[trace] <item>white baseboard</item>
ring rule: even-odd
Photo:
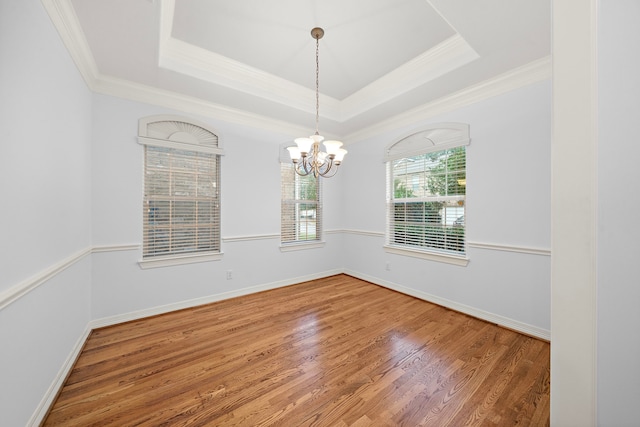
[[[453,301],[411,288],[400,285],[348,269],[336,269],[323,272],[245,288],[228,292],[193,299],[151,308],[93,320],[89,323],[88,328],[90,330],[162,314],[237,297],[291,285],[343,273],[396,291],[464,313],[469,315],[549,342],[551,337],[549,330],[545,329]]]
[[[237,297],[291,285],[307,281],[323,278],[342,273],[343,269],[335,269],[309,275],[259,285],[193,299],[122,314],[93,320],[89,323],[88,328],[92,330],[99,328],[167,313],[179,310],[198,306]]]
[[[27,424],[28,427],[34,426],[35,427],[40,425],[44,420],[50,408],[59,392],[62,388],[66,379],[71,371],[77,359],[81,352],[88,337],[91,332],[91,330],[88,326],[80,337],[79,337],[67,358],[62,366],[33,414]]]
[[[90,333],[95,329],[129,321],[137,320],[146,317],[167,313],[173,311],[187,308],[268,290],[326,277],[342,273],[342,269],[337,269],[275,282],[268,283],[233,291],[151,308],[90,321],[83,334],[79,338],[47,391],[27,424],[28,427],[39,426],[44,419],[72,369]]]
[[[282,280],[222,293],[127,313],[93,320],[89,322],[84,332],[79,338],[66,360],[26,426],[38,426],[45,418],[49,409],[63,385],[92,330],[134,320],[219,301],[291,285],[343,273],[393,290],[467,314],[472,316],[543,340],[550,341],[550,331],[521,322],[452,301],[423,292],[351,270],[336,269],[319,273]]]
[[[547,341],[551,340],[550,330],[544,329],[476,308],[462,304],[418,290],[400,285],[378,278],[347,269],[344,273],[352,276],[393,290],[408,295],[472,316],[524,334],[538,338]]]

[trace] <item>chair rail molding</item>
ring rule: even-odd
[[[91,247],[79,251],[65,258],[42,271],[0,293],[0,311],[38,287],[56,275],[60,273],[81,260],[93,252]]]

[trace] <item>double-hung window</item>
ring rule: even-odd
[[[466,196],[466,147],[469,143],[468,126],[463,124],[446,123],[420,131],[402,139],[388,147],[385,158],[387,170],[387,214],[386,249],[391,252],[466,265],[465,222]]]
[[[143,247],[143,259],[139,265],[145,267],[166,265],[219,259],[221,254],[220,245],[220,157],[222,153],[217,134],[204,125],[171,116],[155,116],[139,120],[139,142],[144,145]]]
[[[321,191],[319,178],[315,178],[312,174],[305,176],[301,176],[296,173],[292,164],[286,159],[280,162],[281,180],[281,241],[283,249],[299,247],[302,243],[307,247],[314,244],[321,244],[322,220]]]

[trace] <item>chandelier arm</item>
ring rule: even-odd
[[[320,173],[320,176],[329,178],[330,177],[334,176],[337,172],[339,164],[335,164],[333,160],[334,159],[328,158],[324,172]],[[333,171],[332,175],[328,173],[332,171],[333,169]],[[337,166],[334,169],[333,166]]]
[[[311,171],[307,170],[306,163],[306,159],[304,158],[303,157],[302,162],[295,162],[294,165],[294,172],[300,176],[307,176],[310,172]]]
[[[312,166],[309,162],[309,157],[303,157],[302,166],[301,170],[305,171],[304,172],[302,176],[308,176],[311,171],[310,166]]]
[[[329,178],[334,176],[337,174],[339,167],[339,165],[334,165],[337,167],[333,168],[333,172],[334,173],[330,174],[329,173],[331,169],[327,169],[324,174],[321,174],[322,177]]]
[[[321,176],[326,176],[326,175],[331,169],[333,165],[333,160],[329,157],[327,157],[321,166],[322,168],[318,168],[320,169],[324,169],[324,172],[321,173]]]

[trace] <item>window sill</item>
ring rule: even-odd
[[[314,241],[312,242],[306,242],[286,243],[280,245],[280,252],[286,252],[302,250],[310,249],[321,248],[325,246],[325,241]]]
[[[138,261],[138,264],[141,269],[146,269],[163,267],[180,265],[221,260],[223,253],[214,253],[192,254],[166,256],[162,257],[155,257]]]
[[[385,245],[384,248],[385,252],[390,253],[418,258],[466,267],[470,260],[465,256],[449,254],[441,252],[416,250],[397,246]]]

